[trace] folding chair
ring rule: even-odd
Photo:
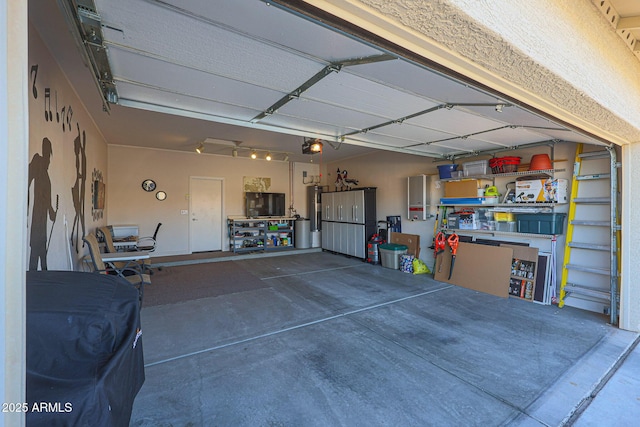
[[[137,245],[137,249],[143,251],[151,252],[155,251],[157,243],[157,238],[158,232],[163,223],[158,223],[153,236],[142,237],[138,239]]]
[[[150,275],[144,273],[139,264],[133,264],[132,266],[122,265],[124,266],[106,265],[102,258],[98,242],[96,236],[91,233],[83,237],[83,241],[88,245],[91,260],[93,265],[94,272],[101,274],[116,274],[125,279],[135,287],[138,289],[140,301],[142,301],[144,290],[144,285],[151,285]],[[129,275],[125,275],[125,273],[132,273]]]
[[[117,251],[114,244],[111,229],[108,225],[97,229],[96,230],[96,237],[104,242],[105,246],[106,252],[113,253]],[[143,272],[148,274],[152,274],[152,268],[150,259],[146,259],[138,261],[142,267]],[[128,263],[121,262],[117,262],[113,265],[117,267],[122,267]],[[136,247],[136,250],[147,250]]]

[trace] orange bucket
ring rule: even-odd
[[[532,156],[530,163],[529,169],[530,171],[539,170],[547,170],[552,169],[552,163],[548,154],[537,154]]]

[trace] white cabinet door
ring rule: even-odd
[[[336,215],[333,220],[344,222],[353,223],[364,223],[364,191],[354,190],[356,191],[347,191],[334,193],[334,202],[336,206]]]
[[[364,223],[364,193],[361,191],[344,191],[333,193],[333,202],[334,206],[333,213],[334,213],[333,220],[341,222],[351,222]]]
[[[335,201],[334,193],[322,193],[322,221],[333,221],[335,218],[335,204],[334,199]]]
[[[347,218],[345,208],[345,203],[348,203],[347,199],[345,196],[346,192],[337,192],[333,193],[334,201],[334,220],[341,222],[346,222]]]
[[[360,258],[365,258],[366,251],[365,238],[365,226],[357,224],[346,224],[346,227],[344,231],[344,241],[346,245],[344,253],[348,255]]]
[[[355,223],[364,224],[365,220],[364,216],[365,208],[365,202],[364,191],[358,190],[350,191],[327,193],[322,193],[322,221],[333,221]]]
[[[365,237],[365,220],[364,216],[365,210],[365,192],[361,190],[327,193],[322,193],[322,248],[327,250],[365,259],[367,251]]]
[[[340,220],[344,222],[353,222],[353,191],[344,191],[346,192],[337,193],[341,195],[340,196],[341,210],[340,209],[341,215]]]
[[[334,239],[335,223],[323,221],[322,224],[322,231],[321,235],[322,243],[322,248],[331,251],[335,251],[334,246],[335,248]]]
[[[335,223],[334,234],[334,250],[339,253],[348,254],[349,241],[348,240],[348,232],[349,224],[345,223]]]
[[[350,217],[349,222],[364,224],[365,220],[364,216],[365,210],[365,204],[364,191],[351,191],[350,202],[350,207],[349,211],[350,213]]]
[[[350,252],[350,254],[356,257],[361,258],[366,258],[365,226],[364,225],[351,225],[352,230],[350,233],[350,240],[354,246]]]

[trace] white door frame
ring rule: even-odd
[[[191,218],[192,206],[192,200],[191,196],[192,192],[191,184],[193,179],[204,180],[213,180],[220,181],[221,185],[221,222],[220,226],[221,228],[220,232],[221,240],[221,251],[225,251],[226,235],[225,233],[226,229],[226,221],[224,220],[225,204],[225,178],[221,177],[195,176],[190,176],[189,179],[189,248],[189,253],[193,253],[192,248],[191,230],[192,224]]]

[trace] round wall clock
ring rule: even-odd
[[[167,196],[166,192],[162,191],[158,191],[156,194],[156,196],[157,200],[161,201],[165,200]]]
[[[156,182],[150,179],[147,179],[142,182],[142,187],[145,191],[150,192],[152,192],[156,187]]]

